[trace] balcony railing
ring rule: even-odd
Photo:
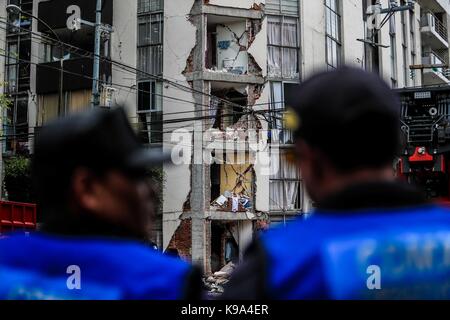
[[[448,41],[448,32],[443,22],[438,19],[434,14],[429,12],[422,16],[421,22],[421,26],[424,27],[430,27],[434,29],[436,33],[440,35],[445,41]]]
[[[433,51],[427,51],[429,52],[424,52],[422,55],[422,60],[423,64],[430,65],[447,65],[447,59],[446,59],[435,52]],[[434,68],[433,71],[437,72],[443,75],[444,77],[449,78],[448,73],[448,68]]]
[[[435,52],[434,51],[430,51],[428,52],[424,52],[422,56],[423,60],[426,64],[437,65],[446,64],[445,59],[440,56]]]

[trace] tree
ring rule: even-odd
[[[3,93],[2,90],[5,84],[0,82],[0,138],[4,137],[3,136],[3,124],[5,123],[4,116],[11,107],[12,106],[12,102],[9,96],[9,95]],[[3,194],[3,144],[4,143],[0,144],[0,198]]]
[[[13,156],[5,160],[5,168],[4,183],[6,191],[8,195],[8,200],[18,202],[33,203],[34,201],[32,185],[31,170],[30,166],[31,162],[27,157],[21,156]]]

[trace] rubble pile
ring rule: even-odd
[[[204,284],[209,295],[214,296],[220,296],[224,291],[224,286],[229,282],[230,278],[236,267],[236,265],[232,261],[219,271],[208,277],[203,279]]]

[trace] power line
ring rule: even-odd
[[[41,64],[33,62],[32,61],[19,58],[14,59],[20,61],[34,65],[40,65],[41,67],[51,69],[72,75],[81,77],[92,80],[92,78],[86,75],[73,72],[66,70],[62,70],[61,68],[52,66],[45,64]],[[212,116],[194,117],[183,119],[176,119],[166,120],[170,123],[186,122],[189,121],[200,120],[213,119],[217,117],[217,115],[210,115]],[[280,109],[279,111],[273,110],[252,110],[245,112],[236,112],[232,114],[228,115],[221,115],[222,117],[227,116],[244,115],[248,114],[249,115],[259,114],[263,112],[282,112]],[[121,87],[138,91],[142,91],[146,93],[151,93],[146,91],[140,90],[137,88],[131,88],[127,86],[113,83],[110,83],[111,85]],[[9,57],[9,55],[0,53],[0,56]],[[205,111],[211,111],[211,109],[202,109]],[[177,112],[173,113],[173,115],[180,114]],[[105,81],[100,80],[100,82],[105,83]],[[164,115],[169,115],[169,113],[163,114]],[[202,105],[208,107],[208,105]]]
[[[228,100],[200,91],[188,86],[183,85],[160,76],[149,73],[118,61],[116,61],[106,57],[100,57],[102,61],[105,61],[125,68],[124,70],[134,74],[144,74],[148,76],[153,79],[170,84],[173,86],[186,91],[187,90],[192,93],[202,94],[202,95],[210,97],[231,105],[238,105]],[[21,27],[20,26],[16,26],[6,21],[1,21],[0,19],[0,23],[4,23],[6,24],[22,30],[36,36],[43,38],[52,42],[55,42],[64,47],[74,48],[77,51],[83,51],[88,54],[89,54],[89,58],[94,58],[96,57],[95,53],[89,51],[66,43],[61,41],[59,41],[47,36],[43,36],[43,35]],[[251,107],[255,105],[248,105],[245,107]]]
[[[137,88],[134,86],[128,86],[120,84],[114,83],[108,83],[105,81],[100,81],[106,86],[115,86],[126,89],[130,92],[132,90],[149,94],[176,101],[183,102],[187,104],[204,106],[206,109],[186,111],[182,112],[165,113],[162,115],[175,115],[187,113],[192,113],[200,111],[206,111],[221,110],[221,107],[213,108],[209,105],[195,103],[195,102],[173,97],[152,92]],[[82,77],[87,79],[92,80],[93,78],[86,75],[77,73],[71,72],[67,70],[62,70],[61,68],[39,63],[35,63],[29,60],[14,58],[17,60],[27,63],[43,67],[52,69],[76,76]],[[273,102],[257,104],[253,106],[259,106],[268,105],[270,106],[278,104],[284,104],[284,102]],[[240,105],[234,103],[232,104],[243,109],[245,106]],[[40,57],[33,55],[30,56],[40,59]],[[8,57],[8,55],[4,55],[2,56]]]

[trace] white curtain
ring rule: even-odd
[[[294,179],[297,181],[286,180],[284,184],[285,198],[285,210],[291,210],[298,209],[296,205],[297,200],[299,195],[299,178],[298,169],[295,163],[289,162],[284,158],[282,158],[282,163],[284,179]]]
[[[271,167],[272,173],[271,171],[270,192],[270,210],[278,211],[282,211],[284,208],[284,199],[283,186],[283,182],[278,180],[282,177],[281,173],[283,169],[280,166],[280,157],[281,155],[277,152],[271,152]]]
[[[299,192],[300,184],[300,175],[296,164],[287,161],[285,154],[278,154],[276,153],[271,155],[272,159],[272,163],[279,162],[279,170],[271,175],[270,190],[270,209],[277,211],[290,211],[300,209],[301,205],[296,204],[301,201]]]
[[[269,75],[273,77],[296,78],[298,77],[298,43],[297,20],[296,18],[284,18],[283,23],[279,17],[268,17],[268,42],[269,46],[268,51],[268,57]]]
[[[281,77],[281,48],[276,46],[281,46],[282,42],[281,35],[281,22],[279,17],[268,17],[268,45],[269,43],[268,52],[268,63],[269,69],[268,71],[270,76],[275,77]]]
[[[298,77],[298,56],[297,49],[285,48],[283,48],[283,66],[282,64],[283,76],[285,78],[294,78]]]
[[[297,20],[293,18],[286,18],[284,19],[283,28],[283,46],[292,47],[297,47]]]
[[[279,17],[275,17],[271,16],[268,19],[268,44],[271,45],[282,45],[281,34],[281,21]]]
[[[273,77],[281,77],[281,48],[279,47],[270,47],[269,45],[268,50],[268,66],[269,70],[268,71],[270,76]]]

